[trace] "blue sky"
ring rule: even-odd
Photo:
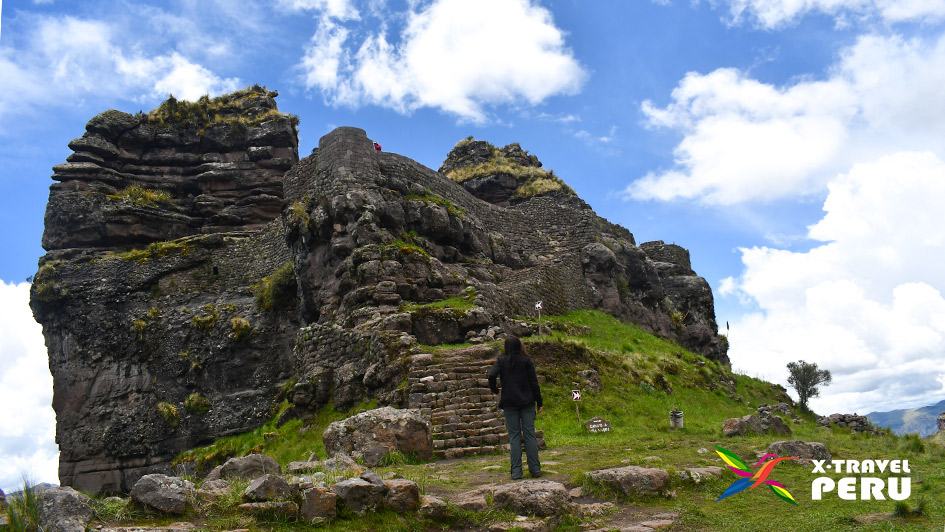
[[[713,285],[719,324],[730,323],[733,368],[784,384],[786,362],[805,358],[833,371],[834,381],[812,405],[819,413],[883,410],[932,404],[945,396],[945,279],[940,273],[945,253],[945,9],[945,0],[614,0],[423,0],[362,2],[355,0],[276,0],[254,3],[233,0],[119,1],[6,0],[0,8],[0,402],[23,407],[0,421],[0,489],[12,488],[25,470],[39,480],[56,481],[51,385],[38,326],[31,320],[25,278],[35,273],[52,165],[66,161],[69,140],[82,135],[87,120],[105,109],[151,110],[169,93],[189,100],[258,83],[279,91],[279,109],[300,115],[300,154],[308,155],[320,136],[341,125],[359,126],[388,149],[437,169],[455,142],[470,135],[501,145],[517,141],[572,186],[601,215],[632,230],[638,242],[659,239],[689,248],[695,270]]]

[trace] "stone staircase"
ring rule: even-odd
[[[503,416],[497,405],[497,398],[489,388],[487,375],[497,356],[495,348],[491,346],[476,346],[431,354],[419,354],[411,357],[408,381],[409,390],[408,407],[420,409],[423,416],[431,421],[434,442],[434,457],[439,458],[457,458],[470,455],[508,451],[508,437]],[[546,448],[542,431],[535,430],[540,449]]]

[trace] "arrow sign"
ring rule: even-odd
[[[537,301],[535,304],[535,309],[538,311],[542,310],[542,301]]]
[[[579,390],[572,390],[571,392],[573,401],[581,401],[581,391]]]

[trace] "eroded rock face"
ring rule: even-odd
[[[419,410],[396,409],[389,406],[365,412],[338,422],[331,423],[323,434],[325,449],[330,457],[342,453],[357,459],[362,459],[364,464],[369,467],[380,465],[383,458],[392,452],[398,451],[406,455],[415,455],[423,459],[430,459],[433,448],[430,422],[421,416]]]
[[[88,122],[84,135],[68,143],[73,152],[64,163],[55,166],[46,217],[43,245],[46,250],[90,247],[132,246],[197,234],[260,229],[280,214],[282,206],[282,174],[298,160],[296,118],[278,113],[272,91],[248,89],[206,104],[218,119],[196,117],[192,120],[175,120],[165,116],[171,111],[180,114],[187,104],[170,100],[149,115],[130,115],[113,109],[98,115]],[[151,191],[151,195],[137,193],[131,187]]]
[[[522,327],[513,316],[529,314],[538,299],[550,315],[585,308],[599,308],[705,355],[727,362],[724,345],[717,336],[709,286],[690,270],[685,249],[661,245],[636,246],[632,233],[597,216],[585,202],[560,187],[549,192],[529,172],[550,180],[535,157],[513,144],[499,150],[503,163],[526,169],[508,206],[478,198],[470,190],[401,155],[375,151],[363,130],[341,127],[322,138],[312,155],[297,162],[294,119],[276,113],[271,92],[251,91],[233,100],[219,122],[200,123],[200,105],[180,103],[185,121],[163,120],[169,108],[148,118],[110,111],[91,119],[85,135],[70,144],[75,153],[55,170],[43,244],[48,250],[32,283],[31,308],[44,329],[53,377],[61,483],[93,491],[128,491],[143,474],[168,472],[171,460],[181,451],[260,426],[273,417],[272,405],[288,399],[293,405],[279,421],[308,416],[330,401],[341,410],[371,397],[386,405],[408,404],[406,351],[420,343],[461,342],[487,331],[513,333]],[[466,156],[450,158],[453,169],[480,163],[497,154],[473,147]],[[450,299],[450,309],[432,305]],[[523,195],[524,184],[537,187]]]

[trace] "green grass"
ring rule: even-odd
[[[259,309],[270,311],[291,308],[297,303],[297,284],[292,261],[287,261],[269,276],[265,277],[251,288],[253,292]]]
[[[129,201],[135,206],[157,208],[160,204],[169,205],[173,205],[173,198],[169,192],[162,190],[157,190],[145,188],[138,185],[132,185],[112,195],[107,195],[108,198]]]
[[[23,481],[23,486],[18,496],[9,496],[7,500],[7,505],[6,512],[9,524],[6,530],[10,532],[37,532],[39,527],[39,521],[40,515],[39,492],[35,489],[32,481],[28,478],[24,476]]]

